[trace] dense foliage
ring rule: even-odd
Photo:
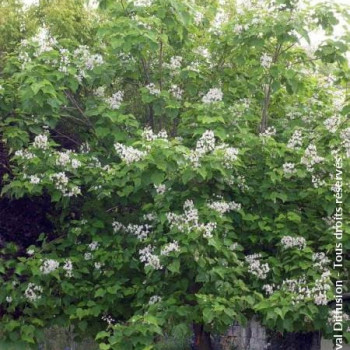
[[[0,23],[1,38],[6,32],[11,41],[1,42],[0,109],[2,138],[11,159],[2,190],[3,196],[10,198],[41,198],[49,202],[47,217],[53,227],[21,251],[17,243],[8,241],[1,249],[1,332],[7,337],[34,343],[40,338],[43,326],[72,324],[83,334],[95,334],[101,349],[154,349],[158,335],[170,332],[182,336],[194,331],[199,349],[210,349],[210,334],[224,332],[234,320],[243,324],[255,313],[268,328],[283,332],[320,330],[328,336],[332,328],[332,315],[328,303],[333,297],[333,283],[339,271],[332,268],[335,254],[334,220],[335,194],[341,195],[343,212],[349,210],[349,181],[344,174],[342,187],[336,184],[336,163],[345,174],[350,171],[350,131],[348,95],[349,65],[346,58],[349,40],[348,32],[337,38],[331,35],[340,15],[347,21],[348,11],[326,4],[311,7],[287,0],[259,2],[239,6],[231,2],[224,3],[175,0],[102,1],[98,10],[88,10],[78,1],[44,1],[23,11],[17,2],[2,2],[0,11],[10,13],[11,27]],[[320,27],[330,36],[315,49],[306,48],[310,31]],[[350,248],[349,223],[343,218],[343,252]],[[342,272],[344,281],[348,280],[349,262],[344,255]]]

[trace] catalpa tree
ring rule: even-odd
[[[11,241],[2,248],[1,332],[12,340],[19,339],[34,344],[40,340],[42,327],[73,324],[83,334],[94,334],[102,349],[155,349],[160,335],[171,333],[181,338],[194,332],[195,346],[201,350],[212,349],[211,335],[223,332],[236,320],[242,325],[255,314],[268,329],[284,332],[320,330],[329,336],[336,315],[327,305],[333,298],[333,286],[338,271],[332,270],[335,241],[333,231],[336,187],[335,162],[346,173],[349,169],[350,139],[347,92],[349,69],[347,59],[348,37],[328,38],[312,51],[303,45],[312,29],[322,28],[330,36],[341,14],[346,18],[347,10],[329,6],[300,6],[297,1],[253,2],[251,6],[211,2],[204,6],[196,2],[155,0],[151,1],[104,1],[89,19],[90,37],[62,33],[54,20],[37,27],[36,35],[25,37],[6,58],[0,83],[2,135],[11,156],[11,171],[4,179],[3,195],[10,197],[48,197],[51,203],[49,217],[54,228],[52,233],[45,232],[22,253]],[[344,175],[342,191],[343,210],[349,208],[348,181]],[[343,219],[343,252],[350,246],[348,221]],[[45,4],[41,4],[36,10],[46,20]],[[348,263],[344,258],[342,274],[348,274]],[[344,313],[344,331],[350,325]]]

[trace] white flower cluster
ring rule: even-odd
[[[228,169],[232,169],[233,167],[233,162],[237,160],[239,152],[240,151],[236,148],[232,147],[226,147],[224,150],[224,157],[223,161],[224,163],[224,167]]]
[[[331,310],[329,310],[328,324],[331,326],[337,322],[341,322],[341,323],[345,322],[350,321],[350,316],[342,311],[342,310],[335,308],[337,309]]]
[[[71,260],[67,259],[64,264],[63,266],[63,270],[65,270],[66,274],[65,273],[66,277],[72,277],[73,273],[72,274],[73,266]]]
[[[161,250],[160,255],[168,256],[171,252],[176,252],[180,250],[180,249],[179,245],[177,241],[173,241],[165,245]]]
[[[183,93],[185,91],[178,86],[179,85],[173,84],[169,90],[169,92],[175,99],[180,100],[182,99]]]
[[[183,58],[180,56],[174,56],[170,58],[170,63],[165,63],[167,64],[163,65],[172,71],[171,74],[173,75],[177,73],[181,68]]]
[[[291,137],[288,142],[287,145],[288,148],[293,149],[295,150],[300,148],[302,145],[302,134],[300,130],[296,130]]]
[[[152,5],[153,1],[154,0],[134,0],[134,2],[133,0],[134,6],[139,7],[148,7]]]
[[[266,69],[269,69],[272,63],[272,61],[273,61],[271,56],[270,56],[266,53],[265,53],[261,56],[260,60],[261,66]]]
[[[89,50],[88,46],[84,45],[81,45],[74,51],[73,56],[80,60],[86,70],[91,70],[95,67],[103,64],[104,61],[102,56],[99,54],[91,54],[90,50]]]
[[[69,50],[62,48],[59,50],[60,54],[60,62],[58,70],[59,71],[65,74],[69,73],[68,72],[68,68],[70,64]]]
[[[147,224],[143,224],[139,225],[135,224],[129,224],[126,226],[121,223],[117,221],[112,222],[113,231],[116,233],[122,230],[123,230],[127,233],[131,234],[135,236],[140,240],[143,240],[147,238],[151,231],[152,227],[151,225]]]
[[[213,236],[213,232],[216,228],[216,223],[210,222],[206,224],[199,223],[199,217],[198,210],[194,206],[193,200],[186,200],[183,206],[184,213],[179,215],[171,212],[166,214],[171,229],[175,228],[181,231],[187,232],[191,232],[193,230],[199,230],[203,232],[203,238],[210,238]]]
[[[118,91],[111,96],[107,98],[105,98],[105,102],[108,104],[110,109],[115,110],[119,109],[123,100],[124,96],[124,92],[122,91]]]
[[[155,213],[148,213],[143,215],[143,219],[146,221],[154,221],[156,220],[156,216]]]
[[[156,135],[150,127],[145,127],[142,133],[142,138],[146,140],[147,141],[153,141],[157,139],[167,140],[168,138],[167,132],[164,130],[162,130],[157,134]]]
[[[283,172],[286,174],[294,174],[296,172],[295,165],[296,164],[288,162],[283,164]]]
[[[315,285],[311,290],[313,296],[314,302],[317,305],[327,305],[328,303],[327,292],[331,290],[332,288],[332,284],[330,280],[330,272],[331,271],[327,270],[322,273],[320,279],[316,280]]]
[[[29,283],[24,293],[25,296],[29,301],[34,302],[40,299],[43,291],[43,288],[40,286],[36,285],[33,283]]]
[[[159,88],[156,87],[154,83],[148,83],[150,84],[146,85],[146,89],[148,90],[150,94],[155,96],[159,96],[161,92]]]
[[[6,296],[6,299],[5,299],[7,303],[11,303],[13,300],[11,296]]]
[[[37,175],[31,175],[30,178],[30,183],[33,184],[39,184],[41,180],[40,179]]]
[[[86,76],[86,71],[93,70],[95,67],[103,64],[103,57],[99,54],[92,54],[89,49],[86,45],[80,45],[73,53],[73,57],[77,59],[78,63],[78,73],[76,76],[77,80],[81,83],[84,77],[85,79]]]
[[[151,225],[147,224],[143,224],[139,225],[135,224],[128,224],[128,226],[124,228],[126,232],[134,235],[140,240],[146,239],[151,231],[152,227]]]
[[[49,30],[45,27],[40,27],[38,33],[30,40],[38,46],[34,54],[37,57],[41,55],[42,53],[46,52],[51,51],[56,44],[57,44],[57,40],[51,36]]]
[[[267,275],[270,270],[268,263],[261,263],[262,254],[253,254],[251,255],[247,255],[245,258],[246,262],[249,264],[248,269],[249,272],[260,279],[266,279]]]
[[[200,165],[200,158],[205,155],[205,154],[214,150],[215,148],[215,136],[213,131],[209,130],[208,130],[203,133],[203,134],[199,140],[197,141],[195,150],[191,150],[190,155],[187,156],[187,157],[193,165],[195,167],[199,167]]]
[[[88,246],[88,249],[92,251],[94,251],[98,249],[99,245],[100,244],[96,241],[92,241]]]
[[[60,190],[65,197],[72,197],[81,194],[81,191],[79,187],[74,185],[69,188],[68,185],[69,180],[65,173],[66,172],[61,172],[50,175],[50,180],[55,183],[54,184],[56,188],[56,189]]]
[[[166,191],[166,186],[163,184],[159,184],[161,185],[154,185],[154,187],[156,190],[157,194],[164,194]]]
[[[215,102],[219,102],[222,101],[223,95],[223,93],[221,89],[217,88],[211,88],[207,93],[207,94],[203,96],[202,101],[202,102],[206,104],[210,104]]]
[[[151,305],[153,305],[162,301],[162,298],[160,296],[156,295],[155,295],[151,297],[150,298],[148,304]]]
[[[298,280],[290,279],[292,280],[285,280],[283,281],[281,289],[289,292],[294,294],[293,299],[293,304],[301,302],[307,299],[310,299],[311,297],[316,305],[327,305],[328,300],[327,297],[327,292],[331,289],[330,274],[329,270],[323,272],[320,278],[316,280],[313,287],[311,288],[307,285],[305,277]]]
[[[203,13],[199,12],[200,11],[195,11],[194,16],[193,16],[195,24],[198,25],[202,22],[204,17]]]
[[[346,151],[348,159],[349,157],[350,159],[350,127],[341,132],[340,136],[342,140],[342,144]]]
[[[281,244],[284,249],[295,248],[299,249],[300,250],[304,249],[306,246],[306,241],[304,237],[297,236],[297,237],[288,236],[284,236],[281,240]]]
[[[15,156],[25,159],[29,160],[34,158],[35,156],[35,155],[27,150],[18,150],[15,152]]]
[[[273,294],[275,287],[275,285],[274,284],[270,285],[271,284],[266,284],[262,286],[262,288],[265,292],[268,296],[269,295]]]
[[[58,269],[59,265],[59,262],[53,259],[45,259],[40,267],[40,271],[44,274],[49,274],[54,271]]]
[[[312,183],[314,188],[319,188],[325,185],[326,184],[325,180],[322,180],[319,176],[313,175],[312,175]]]
[[[271,126],[273,127],[268,127],[265,131],[259,134],[260,137],[271,137],[276,135],[276,131],[275,127]]]
[[[109,325],[113,324],[115,323],[115,319],[110,315],[104,315],[100,318],[104,321]]]
[[[208,207],[213,210],[221,214],[222,215],[229,211],[237,211],[241,209],[241,204],[237,203],[233,202],[235,201],[227,202],[223,201],[213,201],[209,203],[208,202]]]
[[[156,270],[159,270],[163,268],[164,267],[160,264],[160,260],[158,256],[154,254],[153,253],[154,249],[155,248],[150,245],[149,245],[144,248],[139,250],[140,260],[140,261],[145,263],[145,266],[149,266]]]
[[[228,21],[229,17],[227,12],[222,9],[219,9],[217,12],[215,17],[212,23],[212,26],[211,31],[212,31],[217,34],[220,34],[222,25]]]
[[[314,265],[312,265],[316,268],[317,268],[322,271],[326,271],[327,269],[327,267],[325,266],[329,265],[330,261],[330,260],[326,255],[326,254],[322,252],[318,252],[313,254],[312,258]]]
[[[318,156],[316,147],[314,144],[310,144],[306,149],[302,158],[301,159],[301,164],[306,165],[306,167],[309,172],[313,172],[314,170],[314,165],[321,163],[324,159],[323,157]]]
[[[44,150],[48,148],[48,136],[45,134],[39,134],[41,135],[37,135],[34,139],[33,146],[35,148],[42,149]]]
[[[340,118],[338,116],[334,116],[325,120],[323,124],[324,124],[325,127],[329,132],[334,133],[336,132],[340,123]]]
[[[123,161],[127,163],[128,164],[142,160],[147,154],[146,152],[138,150],[130,146],[126,146],[120,143],[115,143],[114,146],[117,153]]]
[[[64,152],[58,152],[57,154],[56,165],[65,167],[66,166],[69,164],[73,169],[76,169],[80,167],[81,166],[81,162],[77,159],[71,158],[72,151],[68,150]]]

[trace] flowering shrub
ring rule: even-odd
[[[51,218],[55,233],[54,239],[49,239],[45,232],[27,250],[25,256],[15,256],[16,246],[10,242],[1,251],[1,331],[7,337],[33,343],[41,337],[40,329],[44,326],[74,324],[79,331],[96,335],[102,349],[154,349],[157,336],[165,332],[187,335],[193,327],[199,349],[209,349],[210,333],[223,332],[235,320],[243,324],[254,312],[268,328],[280,331],[322,330],[326,334],[330,331],[328,302],[333,298],[333,281],[338,277],[331,267],[335,246],[332,225],[336,194],[341,190],[335,184],[335,161],[342,162],[343,173],[349,171],[349,126],[346,90],[349,68],[344,56],[348,46],[346,37],[320,45],[311,58],[300,43],[309,30],[320,26],[328,32],[336,22],[335,9],[299,8],[295,2],[235,7],[208,2],[207,6],[181,1],[143,1],[112,3],[101,1],[94,37],[89,47],[69,38],[52,36],[49,23],[17,45],[13,55],[6,57],[0,92],[3,137],[11,153],[11,171],[2,190],[3,195],[19,198],[26,196],[49,196],[56,212]],[[343,212],[349,208],[349,182],[344,176],[342,191]],[[344,221],[344,250],[350,247],[348,222]],[[344,277],[350,267],[344,259]]]

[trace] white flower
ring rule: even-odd
[[[34,249],[28,249],[27,251],[27,255],[31,256],[32,255],[35,253]]]
[[[173,71],[172,74],[174,74],[178,72],[181,68],[181,66],[183,58],[180,56],[174,56],[170,58],[170,62],[169,64],[165,64],[166,67]]]
[[[295,165],[294,163],[288,163],[288,162],[283,164],[283,170],[285,174],[292,174],[296,172]]]
[[[56,165],[62,166],[66,166],[70,161],[70,151],[65,151],[67,152],[58,152],[58,158],[56,160]]]
[[[42,287],[34,284],[35,283],[29,283],[24,293],[25,296],[29,301],[34,302],[40,299],[43,291]]]
[[[150,233],[152,228],[152,226],[147,224],[138,225],[136,224],[128,224],[128,226],[124,228],[126,232],[134,235],[140,240],[146,239]]]
[[[91,252],[86,252],[84,255],[84,260],[91,260],[92,259],[92,255]]]
[[[122,160],[126,162],[128,164],[142,160],[147,154],[146,152],[142,151],[140,151],[132,147],[129,147],[119,143],[115,143],[114,146],[116,151]]]
[[[300,130],[296,130],[293,134],[292,136],[288,142],[287,147],[291,149],[299,149],[302,145],[302,134]]]
[[[71,164],[73,169],[76,169],[81,166],[81,162],[80,161],[76,159],[72,159]]]
[[[300,250],[304,249],[306,246],[306,241],[304,237],[299,237],[301,236],[296,237],[288,236],[284,236],[281,240],[282,247],[285,249],[293,248],[297,248]]]
[[[123,101],[124,96],[124,92],[122,91],[118,91],[115,93],[110,97],[105,99],[105,101],[109,106],[112,110],[116,110],[120,108],[121,104]]]
[[[335,133],[337,130],[340,123],[340,118],[338,116],[334,116],[325,120],[324,123],[323,123],[327,130],[331,132],[331,133]]]
[[[153,304],[161,302],[162,298],[160,296],[156,295],[155,295],[153,296],[149,299],[149,300],[148,304],[150,305],[154,305]]]
[[[94,90],[94,95],[100,98],[104,98],[105,96],[105,91],[106,87],[105,86],[102,86],[98,87],[98,88]]]
[[[41,135],[37,135],[34,140],[33,147],[40,149],[47,149],[48,147],[48,139],[47,135],[43,134],[39,134]]]
[[[160,263],[159,257],[157,255],[153,254],[154,249],[155,248],[150,245],[149,245],[144,248],[139,250],[140,260],[140,261],[145,263],[145,266],[149,266],[156,270],[162,269],[163,267]]]
[[[50,179],[55,182],[55,187],[63,192],[67,191],[66,190],[69,179],[68,178],[64,172],[61,172],[57,173],[50,175]]]
[[[110,325],[114,323],[115,323],[115,319],[110,315],[104,315],[100,318],[104,321],[107,322],[108,325]]]
[[[204,17],[203,13],[202,13],[198,11],[197,10],[194,14],[194,21],[196,25],[198,25],[202,22]]]
[[[96,241],[91,242],[88,246],[88,248],[92,251],[97,250],[99,246],[99,243]]]
[[[67,74],[68,72],[68,68],[70,64],[69,50],[61,48],[59,51],[60,51],[60,64],[58,70],[63,73]]]
[[[6,301],[7,303],[11,303],[13,300],[11,296],[6,296]]]
[[[63,268],[66,272],[66,277],[72,277],[72,273],[73,267],[71,260],[67,259],[64,264],[63,267]]]
[[[306,167],[309,172],[313,172],[314,170],[314,165],[321,163],[324,159],[323,157],[318,156],[316,147],[314,144],[310,144],[306,149],[302,158],[301,159],[301,164],[306,165]]]
[[[273,294],[274,290],[274,284],[270,285],[268,284],[264,284],[266,285],[263,285],[262,289],[264,290],[267,295],[269,295]]]
[[[237,160],[239,152],[240,151],[236,148],[232,147],[228,147],[224,149],[224,164],[225,168],[230,169],[233,167],[233,162]]]
[[[312,175],[312,183],[314,187],[314,188],[318,188],[323,186],[327,183],[318,176],[314,175]]]
[[[95,262],[94,265],[94,266],[96,270],[100,270],[102,266],[103,265],[99,262]]]
[[[35,156],[35,155],[27,150],[18,150],[15,152],[15,156],[30,160],[31,158],[32,160]]]
[[[156,96],[160,95],[161,92],[160,89],[156,88],[155,84],[153,83],[149,83],[146,87],[150,94]]]
[[[350,127],[341,132],[340,137],[342,141],[342,144],[346,151],[347,157],[350,158]]]
[[[59,266],[59,262],[53,259],[45,259],[40,267],[40,271],[44,274],[48,274],[56,270]]]
[[[142,133],[142,138],[149,142],[158,139],[167,140],[168,138],[167,132],[164,130],[162,130],[157,134],[156,135],[150,127],[145,127]]]
[[[161,185],[154,185],[154,187],[156,190],[157,194],[164,194],[166,190],[166,186],[163,184],[159,184]]]
[[[112,224],[113,229],[114,233],[115,233],[123,229],[125,229],[125,226],[121,223],[117,221],[114,221]]]
[[[154,0],[134,0],[133,3],[134,1],[134,6],[139,7],[148,7],[152,5],[153,1]]]
[[[241,204],[235,203],[234,201],[230,202],[220,201],[213,201],[207,204],[209,208],[221,214],[222,215],[229,211],[236,210],[236,211],[241,209]]]
[[[177,241],[173,241],[173,242],[166,244],[161,250],[160,255],[163,255],[168,256],[171,252],[178,251],[180,250],[179,245]]]
[[[181,100],[182,99],[183,91],[184,93],[183,89],[182,89],[177,85],[173,84],[170,89],[169,91],[174,98],[178,100]]]
[[[202,101],[202,102],[206,104],[210,104],[215,102],[219,102],[222,101],[223,95],[222,90],[218,88],[213,88],[209,90],[205,96],[203,96]]]
[[[260,260],[262,256],[260,255],[262,254],[253,254],[251,255],[246,255],[245,259],[249,266],[248,267],[248,271],[252,274],[260,279],[266,279],[267,275],[270,270],[268,263],[262,264]]]
[[[34,56],[38,56],[45,52],[51,51],[56,44],[57,44],[57,40],[50,35],[49,31],[46,27],[43,27],[39,28],[38,33],[31,39],[33,43],[34,43],[38,46],[36,50]]]
[[[260,137],[271,137],[276,135],[276,131],[275,127],[271,126],[273,127],[268,127],[265,131],[259,134]]]
[[[40,183],[40,179],[39,177],[35,175],[31,175],[30,178],[30,183],[33,184],[38,184]]]
[[[270,67],[272,63],[272,57],[265,53],[261,56],[260,63],[261,61],[261,66],[266,69],[270,68]]]

